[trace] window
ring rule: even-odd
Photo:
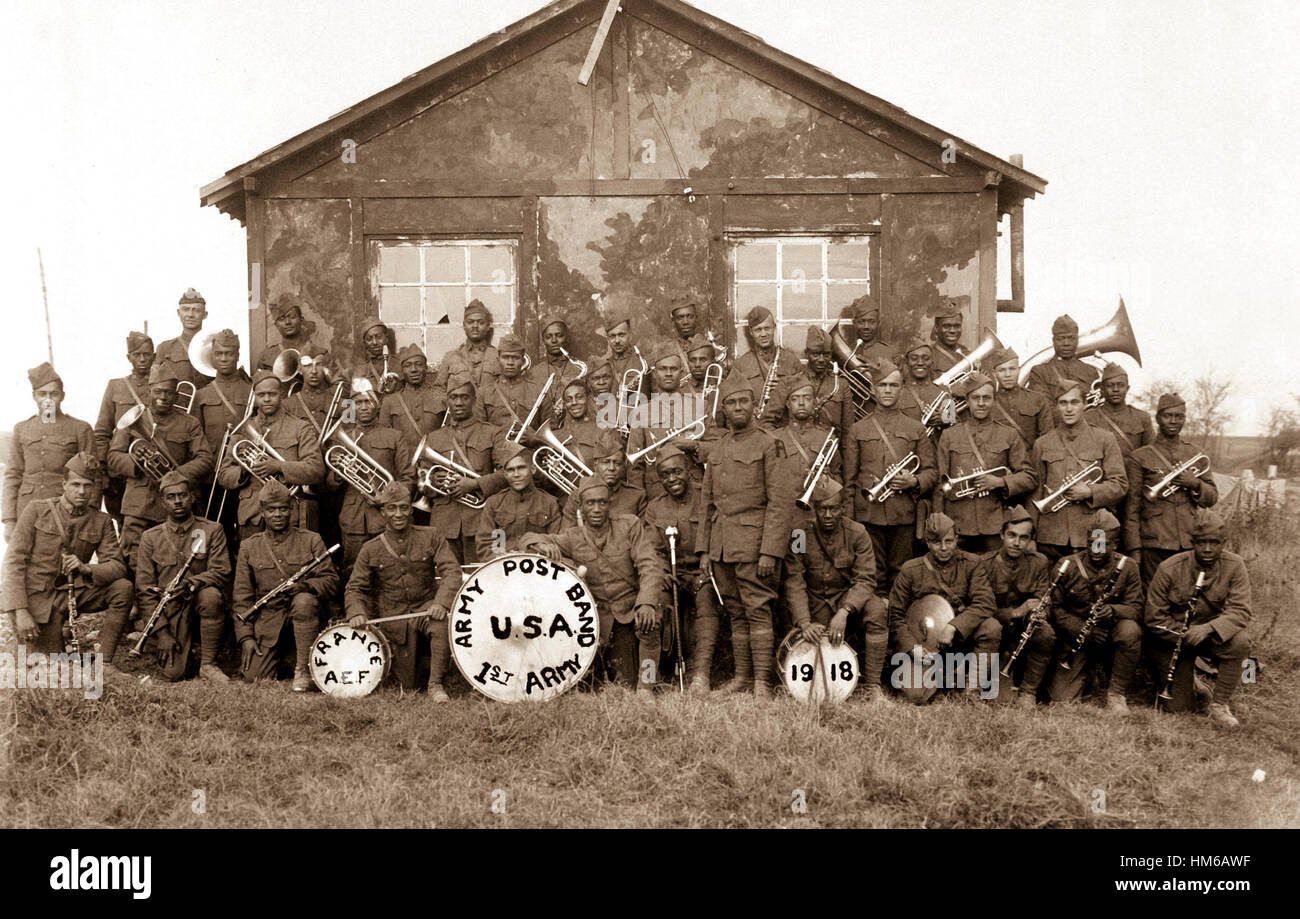
[[[731,252],[732,290],[737,356],[749,349],[744,333],[745,317],[754,306],[766,306],[773,314],[778,324],[778,341],[783,347],[802,349],[806,326],[815,324],[827,329],[841,318],[842,310],[857,298],[871,292],[871,268],[874,256],[872,236],[765,236],[733,239]]]
[[[371,240],[371,263],[377,269],[379,317],[393,330],[399,348],[411,342],[421,345],[432,366],[465,340],[462,325],[465,305],[477,298],[491,311],[498,337],[513,327],[517,309],[516,241],[512,239],[465,240]]]

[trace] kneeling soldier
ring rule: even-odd
[[[1073,701],[1080,696],[1089,662],[1101,655],[1108,645],[1113,648],[1114,658],[1106,700],[1107,710],[1121,716],[1128,714],[1126,696],[1140,654],[1142,630],[1139,624],[1143,603],[1142,585],[1137,565],[1117,551],[1121,523],[1108,510],[1102,509],[1093,514],[1087,525],[1089,540],[1087,549],[1068,556],[1068,567],[1060,581],[1052,616],[1056,632],[1064,638],[1049,689],[1051,702]],[[1081,647],[1078,640],[1091,615],[1096,618]]]
[[[1156,683],[1164,690],[1173,649],[1183,624],[1198,575],[1205,573],[1200,600],[1191,611],[1174,675],[1170,711],[1189,709],[1192,698],[1194,663],[1197,656],[1216,660],[1219,670],[1208,715],[1219,724],[1235,728],[1239,723],[1227,705],[1242,676],[1242,662],[1250,655],[1251,647],[1247,630],[1252,614],[1251,587],[1243,558],[1223,549],[1224,520],[1214,511],[1199,510],[1192,531],[1192,550],[1175,555],[1160,564],[1148,591],[1144,621],[1153,641]]]
[[[291,526],[291,498],[286,485],[272,478],[259,490],[260,508],[266,529],[241,541],[236,564],[232,606],[235,616],[235,632],[241,648],[241,669],[244,679],[250,682],[273,678],[287,651],[284,626],[290,622],[294,654],[293,692],[307,692],[313,687],[308,669],[312,643],[320,627],[322,601],[331,597],[338,588],[338,576],[329,558],[297,584],[294,595],[280,597],[263,607],[252,622],[242,618],[256,602],[325,551],[324,543],[317,533]]]

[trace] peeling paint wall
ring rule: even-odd
[[[353,329],[354,282],[351,261],[351,208],[349,199],[276,199],[265,202],[265,296],[268,304],[282,293],[293,292],[302,297],[304,320],[315,325],[314,339],[322,345],[347,345]],[[278,338],[278,333],[272,328],[262,330],[261,340],[254,334],[255,349]]]

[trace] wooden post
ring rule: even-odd
[[[40,247],[37,248],[38,257],[38,263],[40,274],[44,307],[46,329],[47,331],[47,344],[50,365],[54,365],[54,358],[52,342],[52,335],[45,275],[43,267],[43,259]]]
[[[998,300],[997,308],[999,312],[1025,312],[1024,267],[1024,221],[1023,204],[1011,208],[1009,212],[1010,222],[1010,268],[1011,300]],[[1023,154],[1012,154],[1008,159],[1013,165],[1023,168]]]
[[[599,24],[592,43],[579,75],[578,82],[585,87],[589,81],[596,62],[600,54],[615,16],[619,9],[620,0],[608,0],[606,7]]]

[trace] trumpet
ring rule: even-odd
[[[756,421],[761,419],[773,392],[777,381],[777,376],[781,351],[779,344],[775,350],[773,359],[764,383],[764,387],[754,416]]]
[[[1175,480],[1184,472],[1190,471],[1199,478],[1209,472],[1210,464],[1208,456],[1202,452],[1198,454],[1173,468],[1156,483],[1144,490],[1144,497],[1149,501],[1170,497],[1182,486],[1175,484]]]
[[[329,447],[324,454],[324,462],[339,478],[349,483],[368,500],[377,502],[380,492],[394,480],[392,474],[360,447],[355,440],[336,427],[330,437],[338,442]]]
[[[268,479],[258,475],[253,468],[259,461],[268,457],[284,463],[283,456],[268,443],[263,435],[254,428],[249,427],[251,438],[235,442],[231,449],[231,455],[242,468],[260,485],[265,485]],[[291,497],[297,496],[300,490],[299,484],[287,485]]]
[[[141,423],[148,411],[143,404],[138,403],[123,414],[116,426],[116,430],[133,433],[138,435],[129,442],[127,453],[140,471],[156,481],[160,481],[164,475],[178,467],[168,452],[155,439],[157,425],[150,420],[152,428],[146,432]]]
[[[1065,480],[1057,490],[1032,503],[1040,513],[1052,513],[1060,510],[1072,502],[1064,496],[1068,490],[1077,484],[1096,484],[1104,478],[1104,473],[1100,464],[1094,461],[1082,470]]]
[[[698,440],[704,435],[706,427],[705,419],[701,416],[688,424],[669,432],[659,439],[633,454],[628,454],[627,459],[630,464],[634,464],[644,458],[648,464],[652,465],[655,461],[650,455],[676,437],[684,437],[690,440]]]
[[[899,491],[893,484],[896,478],[903,473],[914,474],[920,467],[920,458],[915,452],[911,452],[901,460],[887,470],[876,485],[868,491],[868,497],[871,502],[882,503]]]
[[[1010,468],[1003,466],[982,470],[977,470],[968,474],[945,478],[941,486],[941,490],[946,498],[957,499],[986,496],[990,492],[986,489],[978,489],[975,483],[982,477],[987,475],[1002,476],[1007,476],[1011,474]]]
[[[177,384],[177,399],[174,406],[186,414],[190,414],[197,394],[196,386],[192,382],[186,381],[179,381]]]
[[[796,500],[796,504],[805,509],[811,507],[811,497],[817,483],[828,467],[839,446],[839,438],[832,429],[826,437],[804,480],[804,489],[802,493]]]
[[[555,380],[556,374],[551,373],[525,419],[521,423],[517,416],[508,431],[506,439],[513,443],[520,443],[523,437],[532,423]]]
[[[575,490],[582,477],[593,475],[592,471],[578,455],[568,449],[564,442],[559,440],[548,422],[538,433],[538,437],[545,443],[534,451],[532,461],[534,468],[552,482],[567,495]]]
[[[429,434],[424,436],[418,445],[411,464],[417,469],[417,486],[422,496],[414,505],[418,509],[429,512],[433,498],[450,496],[452,490],[462,478],[478,479],[479,474],[432,449],[427,443]],[[471,493],[454,498],[459,504],[476,509],[485,506],[485,500],[482,496]]]

